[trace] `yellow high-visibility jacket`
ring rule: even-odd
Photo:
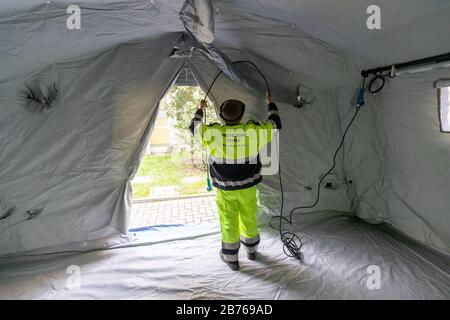
[[[250,121],[244,124],[242,123],[235,125],[221,125],[217,123],[206,125],[202,123],[203,115],[203,111],[199,109],[192,120],[190,127],[191,132],[199,139],[202,144],[208,151],[210,167],[210,173],[213,186],[225,190],[234,190],[248,188],[257,184],[262,180],[261,171],[261,163],[259,155],[261,149],[271,142],[273,135],[273,130],[277,130],[281,129],[281,122],[276,104],[272,103],[268,105],[268,118],[266,122],[260,122]]]

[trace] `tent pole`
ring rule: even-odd
[[[416,67],[422,67],[425,65],[433,65],[437,64],[442,67],[450,66],[450,53],[446,53],[441,55],[425,58],[397,64],[390,65],[362,71],[361,74],[365,79],[371,74],[375,75],[384,72],[393,70],[393,67],[397,71],[397,75],[401,74],[402,69],[406,69],[410,72],[407,73],[413,72],[412,70]],[[430,68],[425,68],[424,70],[430,70]]]

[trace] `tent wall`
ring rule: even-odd
[[[382,169],[382,152],[380,140],[378,136],[376,116],[376,105],[373,100],[373,97],[366,95],[366,103],[362,108],[358,115],[347,136],[344,146],[345,160],[344,164],[349,188],[349,196],[352,199],[353,209],[359,217],[370,223],[378,223],[382,222],[382,218],[376,203],[379,196],[377,188],[380,178],[380,173]]]
[[[375,98],[378,129],[382,143],[382,169],[377,189],[381,203],[379,211],[383,219],[404,233],[440,250],[450,253],[450,217],[449,213],[450,203],[450,134],[440,132],[438,105],[438,93],[434,86],[435,81],[442,78],[450,78],[450,69],[443,69],[412,75],[404,75],[387,82],[385,89]]]
[[[145,134],[149,132],[160,98],[175,78],[184,61],[167,57],[179,35],[171,34],[163,37],[119,45],[100,53],[74,61],[56,64],[35,76],[39,79],[50,77],[54,78],[59,89],[58,97],[51,110],[31,112],[23,107],[17,97],[17,90],[24,86],[23,78],[0,84],[1,100],[0,124],[2,135],[0,150],[1,176],[0,193],[7,204],[13,211],[11,215],[0,220],[0,254],[22,251],[59,244],[103,238],[114,234],[127,232],[131,201],[131,193],[129,181],[137,167],[137,159]],[[31,220],[24,213],[30,209],[43,211]]]

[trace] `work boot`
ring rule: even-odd
[[[234,271],[238,271],[239,269],[239,262],[237,261],[229,261],[225,260],[225,259],[221,251],[220,252],[220,256],[223,262],[225,262],[230,269]]]
[[[256,252],[251,252],[253,253],[247,253],[247,257],[248,259],[253,261],[256,260]]]

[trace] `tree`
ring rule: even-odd
[[[191,158],[191,162],[195,165],[195,155],[202,155],[203,153],[200,146],[194,139],[188,128],[195,112],[198,108],[201,99],[203,99],[205,94],[199,86],[173,86],[163,99],[161,107],[166,110],[168,117],[175,120],[174,126],[181,140],[184,141],[184,150],[190,154]],[[212,102],[207,98],[208,103],[207,118],[207,123],[220,122],[214,110]],[[202,156],[202,168],[206,166],[205,160]]]

